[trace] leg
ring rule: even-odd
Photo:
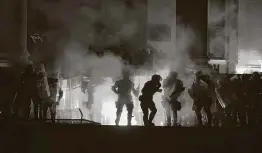
[[[53,124],[55,123],[56,115],[56,106],[54,103],[50,108],[51,115],[51,119]]]
[[[165,110],[165,126],[171,126],[171,112],[170,105],[168,105],[169,103],[165,101],[162,102],[163,107]]]
[[[31,104],[31,98],[30,99],[26,99],[24,102],[26,103],[24,103],[24,107],[23,114],[24,112],[23,117],[23,118],[27,120],[28,119],[30,118]]]
[[[39,119],[39,104],[38,103],[34,103],[34,119],[37,120]]]
[[[29,104],[29,107],[27,104],[27,108],[26,106],[24,112],[25,110],[24,114],[25,112],[24,116],[24,119],[28,120],[29,118],[30,120],[30,112],[31,108]]]
[[[42,116],[44,122],[47,118],[48,105],[45,101],[42,106]]]
[[[128,114],[127,115],[128,125],[131,126],[132,115],[134,107],[134,105],[131,101],[130,103],[126,104],[126,106]]]
[[[39,110],[38,109],[39,113],[39,120],[42,120],[43,118],[43,113],[42,108],[43,110],[43,105],[42,100],[39,104],[39,108],[38,106]]]
[[[41,116],[39,112],[40,112],[40,99],[37,95],[37,94],[36,92],[33,96],[33,98],[32,98],[34,110],[33,109],[34,113],[34,119],[38,120],[40,117]]]
[[[240,122],[240,126],[244,126],[246,123],[245,108],[244,104],[243,106],[242,103],[238,102],[240,103],[238,104],[236,109],[238,109],[236,111]]]
[[[148,105],[147,107],[144,103],[143,105],[143,102],[141,102],[141,107],[143,114],[143,121],[145,126],[149,125],[148,124]]]
[[[201,112],[202,106],[201,106],[197,104],[195,104],[195,111],[198,122],[199,125],[202,126],[202,117]]]
[[[172,111],[173,120],[172,121],[172,125],[175,126],[177,125],[177,109],[175,104],[173,104],[172,107],[171,111]]]
[[[207,116],[207,120],[208,126],[211,126],[212,116],[210,106],[205,106],[204,110]]]
[[[116,103],[117,112],[116,113],[116,117],[115,124],[118,125],[119,125],[120,118],[122,113],[123,107],[124,106],[122,102],[118,101]]]
[[[171,111],[170,107],[166,109],[166,124],[167,126],[171,126]]]
[[[149,123],[152,124],[152,122],[157,112],[157,110],[154,103],[152,102],[149,106],[150,112],[151,110],[149,117]]]

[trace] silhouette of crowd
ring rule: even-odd
[[[63,95],[63,91],[61,89],[58,85],[59,84],[58,79],[49,77],[46,81],[48,87],[48,91],[46,91],[45,97],[41,92],[41,88],[43,88],[43,84],[45,75],[42,71],[37,72],[31,64],[21,73],[19,84],[16,90],[12,101],[7,102],[12,104],[8,106],[10,107],[6,107],[3,115],[6,118],[13,117],[11,118],[18,119],[26,120],[30,119],[31,107],[33,107],[33,115],[35,120],[39,120],[44,121],[47,119],[48,114],[48,110],[50,111],[50,115],[53,123],[55,123],[56,107],[61,99]]]
[[[192,109],[196,115],[198,126],[204,125],[208,127],[215,126],[254,126],[260,124],[262,109],[262,77],[257,71],[252,74],[226,74],[223,78],[217,79],[198,71],[194,75],[194,80],[191,87],[187,89],[179,78],[178,72],[171,71],[167,77],[163,79],[160,75],[155,74],[144,84],[142,89],[135,88],[131,78],[131,73],[127,70],[123,70],[122,78],[116,81],[112,87],[112,91],[119,96],[116,102],[116,117],[115,124],[118,126],[124,105],[127,109],[127,125],[131,126],[131,122],[133,115],[134,103],[132,99],[132,92],[139,99],[141,108],[143,115],[143,122],[145,126],[154,126],[154,118],[157,112],[157,108],[153,99],[154,94],[158,92],[162,92],[162,101],[156,103],[161,103],[165,113],[165,126],[179,126],[178,121],[178,111],[183,109],[179,98],[183,92],[188,92],[189,96],[193,99],[193,105]],[[33,110],[34,119],[44,121],[48,118],[47,112],[50,111],[50,118],[55,124],[56,108],[63,95],[63,92],[59,84],[59,80],[56,78],[47,77],[43,72],[35,70],[30,64],[21,75],[20,83],[16,91],[11,105],[1,108],[2,115],[6,117],[11,113],[13,118],[30,119],[30,111]],[[44,94],[38,91],[43,85],[45,76],[47,79],[46,85],[50,91],[47,91],[45,96],[40,94]],[[214,103],[218,104],[220,113],[211,113],[211,107]],[[205,123],[202,122],[205,114]],[[33,109],[31,109],[33,103]]]
[[[224,114],[224,121],[227,126],[237,125],[242,126],[252,126],[260,124],[262,107],[261,108],[262,93],[261,80],[262,82],[261,74],[255,72],[252,74],[244,74],[228,75],[219,82],[217,82],[217,94],[218,100],[221,105],[224,109],[225,113]]]

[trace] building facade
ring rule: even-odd
[[[208,11],[208,46],[209,58],[210,58],[209,62],[213,67],[215,69],[220,73],[235,73],[236,66],[238,57],[238,35],[239,29],[238,31],[239,13],[239,2],[236,0],[230,1],[232,0],[223,0],[221,1],[209,0]]]
[[[209,29],[208,33],[209,37],[209,43],[210,62],[214,67],[218,68],[220,73],[250,73],[254,71],[261,71],[261,59],[262,55],[261,46],[261,41],[262,23],[259,19],[262,12],[262,2],[258,0],[225,0],[218,4],[218,1],[213,0],[209,0]]]
[[[262,13],[262,2],[258,0],[239,0],[239,25],[238,23],[239,43],[238,59],[237,72],[240,73],[252,73],[253,71],[257,71],[261,72],[262,46],[261,42],[262,38],[261,39],[262,29],[262,22],[260,19],[260,17]]]

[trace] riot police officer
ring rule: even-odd
[[[116,94],[118,95],[118,99],[116,102],[116,108],[117,108],[115,124],[118,125],[119,125],[120,118],[122,113],[123,107],[126,106],[128,114],[127,115],[128,125],[131,125],[132,116],[134,105],[132,99],[131,92],[134,91],[132,92],[136,95],[138,95],[138,89],[135,89],[134,87],[134,83],[131,81],[129,72],[127,71],[123,71],[123,77],[122,79],[115,82],[114,86],[112,86],[112,91]]]
[[[146,82],[142,90],[142,94],[139,98],[139,99],[141,102],[141,104],[140,105],[143,112],[143,121],[145,126],[152,125],[150,126],[154,126],[154,124],[152,122],[156,114],[157,110],[155,104],[153,100],[153,95],[157,92],[162,92],[162,89],[160,89],[161,85],[160,81],[163,79],[160,77],[162,76],[154,74],[156,75],[153,75],[150,81]],[[148,110],[152,111],[151,112],[148,117]]]
[[[178,100],[178,98],[185,89],[184,85],[183,87],[183,82],[177,78],[177,73],[173,71],[174,72],[170,72],[169,76],[165,79],[163,84],[164,92],[163,99],[162,103],[165,110],[166,121],[166,125],[169,126],[173,125],[174,126],[178,125],[177,124],[177,110],[178,112],[181,108],[181,104]],[[172,122],[171,123],[171,118],[173,118]]]

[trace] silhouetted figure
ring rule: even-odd
[[[205,110],[207,117],[207,125],[210,126],[211,126],[212,121],[211,106],[213,102],[213,98],[215,97],[215,85],[213,81],[212,81],[210,76],[208,75],[204,75],[203,78],[204,82],[206,82],[208,86],[208,92],[206,96],[206,100],[205,104],[207,108]]]
[[[49,82],[50,96],[49,98],[44,101],[42,109],[43,113],[43,119],[46,120],[47,118],[47,112],[49,108],[50,114],[51,112],[51,117],[52,123],[55,123],[56,111],[56,106],[60,104],[59,103],[63,96],[63,92],[61,88],[60,88],[58,84],[58,80],[56,78],[55,80],[49,79],[48,82]],[[57,96],[58,93],[58,98]]]
[[[14,105],[14,113],[15,117],[26,119],[29,119],[30,115],[30,109],[31,111],[30,105],[31,107],[31,101],[35,99],[36,89],[36,75],[35,73],[32,65],[28,65],[26,69],[22,74],[20,83],[19,88],[16,95]]]
[[[202,116],[201,111],[203,107],[204,109],[204,110],[207,116],[207,121],[208,126],[211,126],[212,117],[210,108],[212,103],[209,96],[207,95],[211,94],[209,92],[209,86],[207,82],[206,82],[201,78],[203,75],[201,71],[198,71],[195,76],[195,79],[190,90],[189,91],[190,96],[192,97],[194,102],[193,109],[195,111],[197,118],[199,126],[202,126]]]
[[[137,91],[134,87],[134,83],[131,81],[130,77],[129,72],[125,71],[123,73],[123,77],[122,79],[115,82],[114,86],[112,86],[112,89],[114,93],[118,95],[118,99],[116,102],[116,108],[117,108],[115,124],[118,125],[119,125],[120,118],[123,110],[123,107],[126,106],[128,114],[127,113],[127,117],[128,125],[131,125],[132,115],[134,107],[134,104],[133,104],[131,92],[132,92],[136,95],[138,95],[138,89]]]
[[[234,121],[233,112],[233,101],[232,99],[234,92],[233,93],[232,83],[230,79],[231,77],[230,75],[226,75],[223,79],[220,80],[220,86],[219,90],[218,90],[222,99],[220,102],[221,107],[224,109],[224,114],[222,118],[223,127],[224,126],[232,126]]]
[[[178,98],[185,89],[184,85],[183,87],[183,82],[177,78],[177,73],[175,72],[171,72],[168,77],[164,80],[163,86],[164,90],[163,101],[163,106],[165,110],[166,121],[166,125],[169,126],[174,125],[172,126],[176,126],[177,124],[177,111],[181,110],[181,104],[178,100]],[[172,117],[173,119],[171,123],[171,121]]]
[[[38,81],[38,77],[36,73],[34,76],[34,78],[32,78],[33,85],[32,86],[33,90],[32,95],[32,100],[34,109],[33,110],[34,115],[34,119],[37,120],[42,118],[41,111],[41,107],[42,101],[40,96],[38,87],[37,86]]]
[[[162,80],[161,76],[159,75],[153,75],[150,81],[146,82],[142,90],[142,94],[139,98],[139,99],[141,102],[141,108],[143,112],[143,117],[144,125],[146,126],[150,125],[154,125],[152,122],[156,114],[157,110],[155,104],[153,100],[153,95],[157,92],[162,92],[162,89],[160,89],[161,85],[160,81]],[[148,110],[152,111],[151,112],[149,116],[148,115]]]
[[[248,113],[250,98],[250,90],[249,92],[250,86],[250,76],[245,74],[242,74],[241,90],[241,99],[243,106],[244,111],[243,114],[244,112],[243,120],[244,124],[247,124],[248,122]]]
[[[254,72],[252,75],[251,79],[250,77],[249,90],[249,95],[248,112],[248,122],[251,126],[255,125],[258,120],[260,110],[261,100],[262,89],[261,84],[260,76],[258,72]]]
[[[236,97],[232,99],[233,110],[235,121],[237,124],[237,119],[239,119],[240,126],[242,126],[246,125],[246,114],[245,107],[243,99],[244,99],[243,94],[244,93],[243,91],[242,78],[240,74],[236,75],[232,78],[231,79],[232,85],[231,90],[235,96]]]

